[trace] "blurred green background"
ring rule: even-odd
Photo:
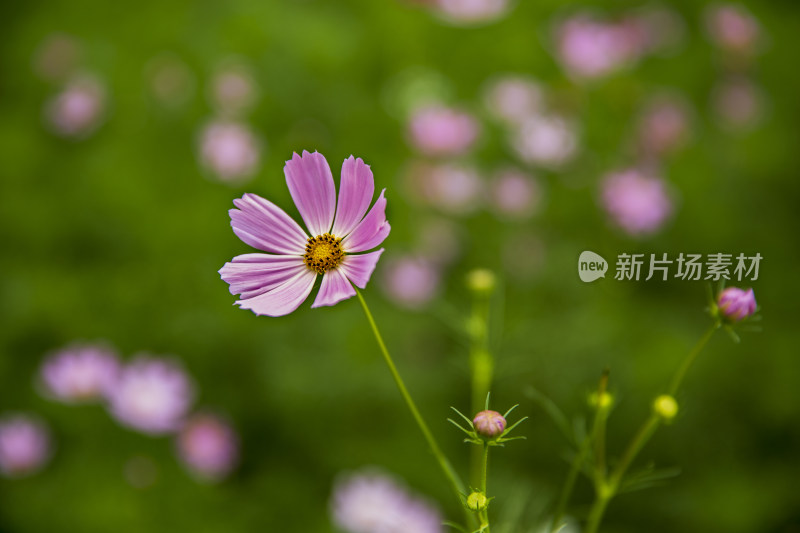
[[[532,417],[520,429],[528,438],[494,454],[490,483],[497,498],[492,512],[501,517],[509,502],[522,497],[533,521],[550,506],[567,471],[565,440],[526,391],[534,385],[571,414],[587,414],[586,398],[607,366],[618,403],[609,424],[609,451],[617,456],[680,361],[708,325],[703,282],[579,282],[574,268],[579,252],[592,249],[610,259],[619,253],[758,252],[764,257],[754,289],[764,317],[762,333],[743,333],[740,345],[718,333],[693,369],[680,396],[681,414],[676,423],[660,431],[638,461],[681,468],[681,475],[654,489],[621,496],[610,505],[604,532],[800,532],[800,417],[798,348],[798,131],[800,82],[796,69],[800,5],[792,1],[748,4],[763,29],[766,43],[748,70],[766,94],[768,112],[757,127],[741,134],[724,131],[713,118],[709,97],[723,67],[702,26],[706,2],[662,2],[684,19],[684,44],[670,57],[647,57],[636,66],[587,85],[570,81],[548,51],[551,20],[579,7],[569,2],[520,0],[504,19],[475,27],[449,26],[419,7],[386,0],[323,0],[138,3],[41,1],[3,3],[0,9],[0,355],[0,412],[31,411],[45,419],[54,433],[56,453],[42,473],[20,480],[0,479],[0,532],[333,531],[327,511],[332,482],[338,472],[378,464],[439,503],[451,519],[461,516],[401,401],[356,301],[310,311],[310,301],[289,317],[273,319],[238,310],[216,271],[233,256],[250,251],[230,230],[227,209],[244,192],[260,193],[296,216],[281,171],[293,151],[318,150],[326,156],[337,180],[341,161],[353,153],[371,165],[378,188],[386,187],[392,231],[366,297],[406,380],[434,432],[461,471],[465,471],[469,450],[446,420],[451,405],[470,410],[466,339],[453,325],[470,305],[463,277],[473,267],[490,267],[504,280],[493,305],[493,341],[498,369],[491,393],[498,409],[519,403],[518,415]],[[453,101],[478,113],[485,127],[482,142],[467,159],[486,171],[516,161],[497,126],[482,115],[481,96],[486,80],[505,72],[529,75],[546,85],[580,121],[583,145],[577,162],[560,172],[533,170],[548,192],[540,215],[522,222],[503,222],[487,211],[451,219],[462,230],[461,256],[444,271],[439,299],[420,311],[402,310],[379,290],[383,263],[412,249],[424,234],[431,209],[408,200],[403,173],[415,153],[406,143],[405,122],[386,102],[392,86],[403,72],[422,67],[446,80]],[[46,353],[78,340],[105,339],[127,357],[141,351],[178,356],[198,384],[200,405],[226,412],[241,436],[241,464],[228,479],[212,485],[196,483],[176,462],[172,439],[147,437],[117,426],[100,406],[72,407],[45,400],[32,386]],[[694,110],[691,140],[665,162],[662,174],[680,195],[676,216],[662,231],[646,239],[630,239],[610,225],[598,204],[598,184],[603,173],[631,164],[626,139],[646,96],[664,88],[680,91]],[[234,186],[209,178],[197,162],[198,129],[215,114],[206,95],[215,67],[233,55],[249,63],[260,97],[247,119],[265,144],[259,171],[250,182]],[[109,113],[95,133],[83,140],[61,139],[44,126],[42,108],[59,86],[36,76],[33,59],[47,37],[61,31],[81,42],[81,64],[107,83]],[[181,60],[191,73],[193,91],[175,108],[159,105],[149,90],[146,65],[166,52]],[[124,480],[125,463],[140,455],[152,459],[159,473],[153,485],[137,489]],[[581,4],[612,16],[643,4],[616,0]],[[583,479],[569,512],[581,518],[591,502],[591,487]],[[519,243],[522,258],[533,239],[539,246],[535,260],[507,261],[502,251]]]

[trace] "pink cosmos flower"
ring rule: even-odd
[[[760,28],[758,22],[744,6],[735,4],[725,4],[716,6],[709,10],[707,18],[708,31],[713,42],[718,46],[732,52],[750,53],[754,51],[760,35]]]
[[[179,429],[194,399],[194,388],[190,379],[178,363],[170,360],[153,358],[148,356],[139,356],[122,370],[118,383],[111,395],[109,409],[114,418],[123,425],[153,435],[169,433]]]
[[[542,109],[544,97],[542,87],[534,81],[522,76],[509,75],[494,80],[488,85],[484,97],[485,105],[492,115],[501,121],[511,124],[516,124],[537,113]]]
[[[688,106],[683,99],[677,96],[660,96],[650,101],[639,120],[639,134],[641,143],[645,151],[649,154],[661,156],[674,152],[684,145],[690,134],[691,121]]]
[[[723,317],[732,322],[738,322],[750,316],[755,313],[757,306],[753,289],[744,290],[736,287],[728,287],[719,294],[717,300],[717,304],[720,312]]]
[[[573,122],[558,116],[552,115],[550,116],[536,116],[530,117],[520,124],[512,134],[512,145],[522,160],[550,169],[558,169],[573,159],[578,149],[578,135],[577,128]]]
[[[491,185],[491,196],[492,206],[499,215],[510,218],[523,219],[528,218],[534,214],[540,206],[542,198],[542,192],[539,183],[530,176],[518,170],[510,169],[499,172],[494,178]]]
[[[739,76],[727,79],[720,83],[715,89],[713,95],[713,105],[724,127],[734,130],[746,130],[757,125],[764,115],[765,97],[761,88],[748,78]]]
[[[20,477],[31,474],[39,470],[49,458],[51,454],[51,448],[49,434],[44,424],[36,418],[21,414],[8,416],[0,420],[0,474],[9,477]]]
[[[434,5],[435,9],[447,20],[455,24],[470,24],[493,21],[498,19],[507,13],[511,5],[510,0],[435,0]]]
[[[673,205],[664,182],[658,178],[647,175],[636,169],[629,169],[624,171],[612,173],[605,178],[602,185],[602,203],[614,222],[629,234],[635,236],[653,233],[661,227],[673,211]]]
[[[116,385],[119,372],[119,362],[115,353],[107,346],[86,344],[71,346],[49,357],[42,366],[40,373],[40,379],[47,395],[64,402],[75,403],[101,399],[110,394]]]
[[[260,156],[259,143],[255,135],[246,124],[236,122],[219,120],[209,123],[202,132],[200,140],[200,157],[202,165],[212,172],[222,180],[228,182],[237,182],[248,179],[259,170]]]
[[[98,79],[92,76],[84,75],[75,78],[66,85],[64,89],[47,103],[45,109],[45,118],[50,128],[57,134],[64,137],[83,138],[94,132],[103,120],[107,105],[107,99],[105,87]]]
[[[388,298],[403,307],[414,310],[422,308],[433,299],[438,291],[441,277],[438,267],[426,258],[411,256],[407,256],[393,259],[386,268],[382,281],[382,287]]]
[[[179,457],[192,473],[204,480],[213,481],[219,480],[226,476],[234,468],[238,455],[238,440],[233,430],[227,422],[218,416],[207,414],[195,414],[183,426],[178,436],[177,445]]]
[[[331,306],[356,294],[353,284],[360,288],[365,288],[384,249],[361,254],[381,244],[390,233],[390,225],[386,220],[384,190],[368,212],[374,193],[374,178],[369,166],[352,156],[343,162],[338,203],[334,182],[329,165],[322,154],[304,152],[301,156],[296,154],[285,164],[284,171],[289,191],[311,236],[281,209],[267,200],[253,194],[247,194],[233,202],[237,208],[229,211],[234,232],[244,242],[268,254],[253,253],[237,256],[219,271],[223,280],[229,284],[231,294],[240,294],[239,307],[251,310],[258,315],[281,316],[291,313],[309,296],[318,275],[323,276],[320,289],[312,307]]]
[[[563,22],[556,30],[556,54],[563,68],[573,77],[581,79],[596,79],[613,73],[631,64],[640,58],[644,51],[644,44],[641,39],[642,35],[635,26],[621,22],[617,23],[604,21],[587,14],[578,14]]]
[[[330,504],[332,517],[336,526],[349,533],[443,533],[442,518],[439,510],[425,500],[410,493],[401,485],[391,477],[376,471],[364,470],[364,471],[347,475],[339,478],[335,485]]]
[[[413,113],[409,125],[409,136],[412,145],[425,155],[434,156],[450,156],[461,155],[467,152],[472,148],[480,133],[480,126],[476,119],[469,113],[456,109],[438,105],[433,105],[421,108]]]

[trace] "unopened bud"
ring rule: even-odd
[[[483,294],[489,294],[494,290],[496,283],[496,277],[494,273],[487,269],[476,269],[469,272],[466,280],[467,286],[472,292]]]
[[[736,287],[730,287],[723,290],[719,295],[717,300],[717,304],[720,315],[727,320],[731,322],[737,322],[752,315],[755,311],[757,307],[753,289],[744,290]]]
[[[613,397],[610,393],[606,392],[599,394],[597,392],[593,392],[589,397],[589,406],[599,409],[607,409],[611,407],[613,403]]]
[[[466,504],[468,509],[475,512],[481,511],[485,510],[488,506],[489,500],[483,492],[476,491],[469,494],[466,500]]]
[[[476,432],[481,436],[489,439],[493,439],[500,436],[505,431],[506,425],[506,420],[500,413],[490,410],[485,410],[477,413],[473,420],[473,424]]]
[[[665,422],[669,422],[674,419],[678,412],[679,408],[675,398],[669,395],[660,395],[654,400],[653,407],[654,412]]]

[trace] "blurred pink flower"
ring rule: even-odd
[[[536,116],[528,118],[512,133],[512,144],[517,153],[523,161],[552,169],[557,169],[570,161],[576,154],[578,147],[578,135],[576,126],[571,122],[561,117],[553,115],[549,116]]]
[[[243,63],[233,60],[223,65],[213,77],[210,96],[212,104],[220,114],[231,117],[240,115],[248,111],[254,106],[258,99],[259,88],[253,76],[251,69]]]
[[[729,287],[720,292],[717,299],[717,303],[721,316],[727,320],[733,322],[737,322],[754,314],[757,308],[754,292],[752,288],[746,290],[735,287]]]
[[[33,67],[38,76],[47,81],[56,82],[65,80],[73,74],[78,67],[80,60],[80,44],[73,36],[62,33],[55,33],[50,35],[41,43],[34,56]]]
[[[487,87],[484,97],[485,104],[490,113],[497,119],[511,124],[515,124],[538,113],[542,109],[543,99],[543,92],[541,86],[534,81],[522,76],[513,76],[509,75],[492,80]]]
[[[410,493],[391,477],[376,471],[364,470],[360,472],[340,476],[336,481],[330,503],[332,517],[335,525],[348,533],[443,533],[442,516],[437,508],[425,500]]]
[[[215,481],[223,478],[228,475],[235,465],[238,458],[238,439],[230,425],[220,417],[209,414],[196,414],[187,420],[177,437],[177,446],[179,457],[190,471],[203,480]]]
[[[45,120],[54,133],[64,137],[85,138],[95,131],[103,120],[107,104],[106,90],[99,80],[93,76],[83,75],[70,80],[60,93],[47,102],[45,109]]]
[[[46,395],[67,403],[76,403],[106,398],[112,391],[116,385],[119,374],[120,366],[116,353],[107,346],[98,344],[77,344],[68,347],[50,356],[42,365],[39,378]]]
[[[42,421],[30,416],[21,414],[7,415],[0,420],[0,474],[6,477],[22,477],[32,474],[41,469],[50,457],[51,453],[51,444],[48,430]]]
[[[556,29],[556,55],[562,66],[573,77],[581,79],[591,79],[603,77],[628,66],[639,59],[644,51],[643,34],[636,25],[604,21],[587,14],[578,14],[562,22]]]
[[[323,276],[320,288],[312,307],[331,306],[356,295],[354,287],[365,288],[384,249],[363,253],[380,245],[389,234],[391,228],[386,219],[384,190],[368,212],[374,193],[374,178],[369,166],[352,156],[342,164],[338,205],[334,181],[327,160],[319,152],[309,153],[304,151],[302,156],[295,153],[283,168],[289,191],[312,237],[285,212],[267,200],[251,193],[233,202],[237,208],[229,211],[234,232],[246,244],[269,253],[239,255],[218,271],[223,280],[229,284],[231,294],[239,294],[241,298],[236,304],[259,315],[282,316],[293,312],[308,297],[318,276]]]
[[[741,130],[746,130],[758,124],[764,115],[764,96],[760,87],[746,77],[734,77],[723,80],[713,91],[713,106],[724,126],[730,129]]]
[[[691,123],[688,107],[681,98],[670,96],[664,96],[653,99],[644,110],[639,121],[639,134],[641,143],[646,153],[657,156],[663,156],[675,151],[684,145],[689,137]]]
[[[707,25],[710,38],[719,47],[731,52],[750,54],[755,51],[761,32],[758,22],[744,6],[739,4],[720,4],[709,9],[707,17]]]
[[[439,164],[417,163],[410,167],[408,178],[410,182],[413,194],[426,203],[446,213],[458,215],[464,215],[474,212],[481,202],[484,187],[482,178],[474,168],[466,165],[454,164]]]
[[[472,148],[480,133],[480,125],[472,115],[463,111],[438,105],[420,108],[413,113],[409,123],[409,136],[412,146],[425,155],[434,156],[452,156],[464,154]]]
[[[440,15],[450,22],[457,24],[471,24],[494,21],[500,18],[506,14],[511,6],[511,0],[434,0],[433,5]]]
[[[200,159],[204,167],[224,181],[231,182],[240,182],[249,178],[258,172],[260,163],[260,151],[259,142],[255,135],[247,125],[235,122],[219,121],[214,121],[205,126],[200,137]]]
[[[440,282],[440,275],[439,268],[426,258],[411,256],[403,256],[389,260],[382,277],[382,288],[387,297],[400,306],[410,309],[420,309],[430,302],[437,294]]]
[[[179,107],[186,103],[193,95],[195,87],[194,75],[188,65],[177,56],[167,53],[163,53],[149,61],[145,68],[145,75],[151,92],[155,100],[163,106],[173,108]]]
[[[184,418],[191,406],[195,396],[193,383],[177,361],[140,355],[122,369],[118,384],[109,397],[109,409],[113,417],[124,426],[149,434],[156,435],[174,432],[180,428]]]
[[[491,199],[494,210],[501,216],[517,219],[529,218],[538,210],[542,199],[542,192],[539,183],[531,176],[518,170],[508,169],[496,174],[491,184]]]
[[[630,235],[636,236],[649,234],[658,230],[673,212],[673,204],[665,184],[661,179],[647,175],[636,169],[628,169],[622,171],[614,172],[606,176],[602,183],[602,201],[604,208],[616,224]]]

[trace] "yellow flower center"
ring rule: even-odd
[[[314,271],[319,274],[322,274],[337,267],[342,261],[345,255],[341,247],[341,243],[342,239],[328,233],[310,238],[309,238],[305,249],[304,262],[310,270]]]

